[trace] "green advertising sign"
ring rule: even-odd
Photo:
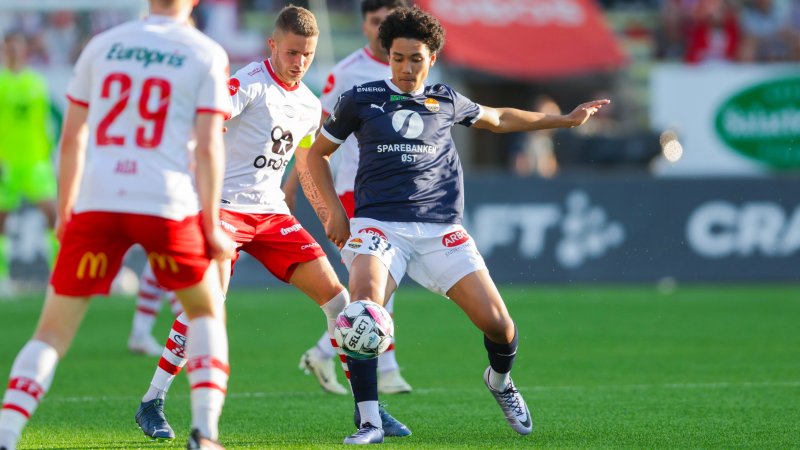
[[[793,168],[800,167],[800,77],[788,78],[773,80],[749,87],[727,99],[718,109],[715,119],[715,128],[718,135],[730,148],[743,155],[777,168]]]

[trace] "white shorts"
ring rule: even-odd
[[[444,295],[460,280],[467,275],[478,270],[486,269],[486,265],[474,242],[461,225],[417,222],[386,222],[365,218],[352,218],[350,222],[351,236],[341,251],[343,261],[349,270],[355,257],[361,253],[378,257],[388,269],[391,276],[398,286],[406,272],[414,280],[431,291]]]

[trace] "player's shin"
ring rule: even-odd
[[[181,370],[187,362],[186,355],[187,331],[189,321],[185,313],[178,316],[174,322],[161,357],[150,384],[150,387],[142,400],[144,402],[150,401],[156,398],[164,399],[168,390],[176,376]]]
[[[42,341],[32,340],[25,345],[16,358],[11,371],[9,384],[4,396],[0,413],[0,446],[9,449],[14,449],[24,427],[34,412],[45,393],[49,389],[58,361],[57,351],[51,346]]]
[[[350,381],[356,407],[358,408],[361,420],[361,424],[369,423],[378,428],[382,428],[382,420],[380,415],[378,399],[377,362],[377,358],[363,360],[359,360],[347,357],[347,361],[350,371]]]
[[[348,380],[350,379],[350,374],[347,361],[343,352],[339,347],[334,338],[334,330],[338,314],[346,307],[350,300],[348,291],[345,289],[320,307],[326,315],[327,323],[327,329],[330,343],[338,355],[342,365],[343,369]]]
[[[186,349],[186,355],[188,360],[187,369],[191,392],[192,416],[192,428],[199,430],[202,436],[214,440],[218,440],[218,424],[225,398],[229,371],[228,360],[228,342],[226,329],[223,321],[219,318],[203,316],[190,321],[189,329],[189,339]]]
[[[499,391],[504,391],[510,380],[510,374],[516,354],[518,341],[517,334],[517,330],[515,325],[514,332],[514,336],[510,343],[497,343],[484,336],[484,344],[487,351],[491,369],[489,372],[489,383],[491,387]]]

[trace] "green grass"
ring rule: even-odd
[[[520,347],[513,375],[534,414],[535,432],[524,438],[512,432],[480,380],[487,363],[481,335],[452,303],[422,290],[401,289],[396,310],[398,360],[415,391],[409,395],[383,396],[389,411],[415,431],[412,437],[388,440],[388,447],[433,448],[800,448],[800,286],[739,286],[682,286],[672,295],[661,295],[652,287],[508,287],[501,290],[520,329]],[[324,326],[323,315],[312,302],[293,290],[232,291],[228,302],[232,368],[228,398],[221,423],[222,442],[229,448],[324,448],[338,446],[351,429],[352,401],[347,397],[327,395],[297,369],[300,354],[316,341]],[[128,355],[125,344],[134,303],[129,299],[96,299],[69,355],[59,366],[54,384],[22,437],[20,448],[112,449],[117,448],[181,448],[189,427],[188,388],[182,375],[168,397],[167,412],[179,438],[172,446],[147,442],[133,421],[134,412],[151,376],[157,359]],[[0,374],[7,375],[15,354],[31,334],[41,303],[37,298],[0,304]],[[163,314],[157,327],[164,335],[171,320]]]

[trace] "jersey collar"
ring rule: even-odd
[[[385,82],[390,89],[396,93],[405,95],[416,96],[423,94],[425,88],[424,84],[420,89],[409,93],[405,93],[392,82],[391,78],[385,79]]]
[[[372,53],[368,47],[369,46],[364,46],[363,50],[367,57],[380,64],[385,66],[389,66],[389,62],[385,62],[379,59]]]
[[[279,78],[273,69],[271,61],[271,58],[269,58],[263,62],[268,72],[275,82],[286,91],[293,91],[299,88],[301,84],[299,81],[295,86],[290,86]]]
[[[171,16],[163,15],[152,14],[147,16],[142,19],[148,23],[156,24],[171,23],[182,24],[182,22]]]

